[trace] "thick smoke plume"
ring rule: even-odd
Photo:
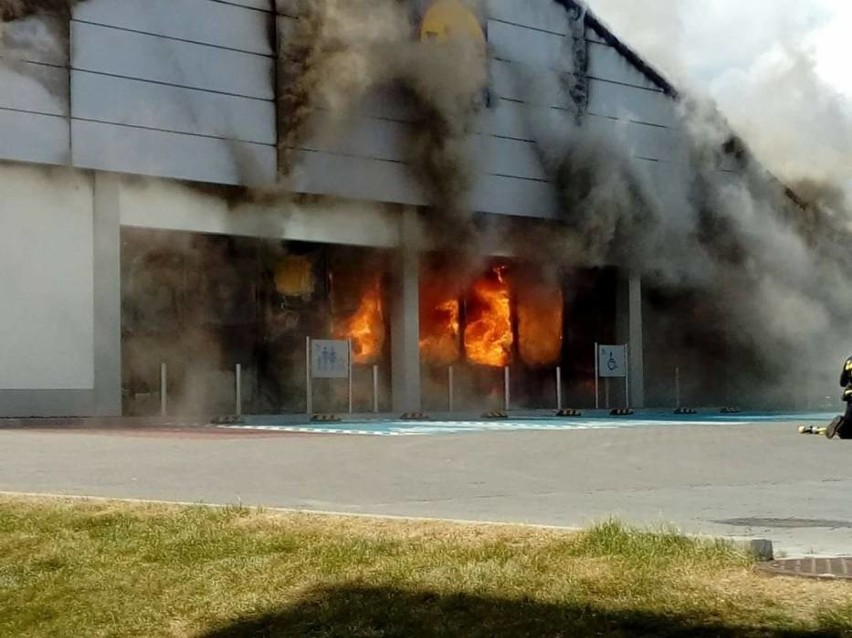
[[[852,315],[852,287],[846,276],[852,263],[847,253],[849,213],[842,183],[828,170],[784,172],[808,178],[783,184],[770,174],[714,107],[703,101],[679,101],[679,137],[689,152],[683,163],[651,163],[635,158],[628,123],[602,122],[570,93],[557,110],[551,97],[527,102],[525,117],[529,136],[535,140],[541,162],[558,189],[558,230],[551,226],[516,243],[520,253],[539,255],[568,272],[577,268],[613,265],[643,278],[646,288],[687,302],[685,306],[672,302],[648,320],[651,334],[666,324],[667,341],[660,349],[672,351],[702,348],[707,359],[724,359],[716,370],[706,370],[708,385],[714,373],[722,371],[747,400],[789,404],[809,393],[827,394],[835,382],[836,350],[852,347],[846,330]],[[519,67],[516,80],[524,95],[549,95],[542,87],[553,80]],[[574,56],[565,55],[561,77],[575,77]],[[578,50],[578,29],[568,29],[566,50]],[[844,118],[828,118],[844,140]],[[805,167],[811,156],[799,153],[798,163]],[[834,148],[815,151],[836,158]],[[773,94],[783,93],[784,83],[778,83]],[[760,136],[772,136],[771,128]],[[569,19],[583,19],[575,13]]]
[[[3,0],[0,3],[0,20],[7,22],[19,19],[36,14],[68,14],[71,10],[78,0]]]
[[[3,49],[5,32],[4,23],[22,19],[34,15],[70,15],[71,11],[79,0],[0,0],[0,53]]]
[[[466,198],[473,184],[471,146],[473,129],[487,78],[485,45],[469,37],[450,38],[441,42],[421,41],[414,37],[416,20],[409,3],[401,0],[319,0],[303,3],[288,2],[286,12],[295,18],[285,40],[286,74],[282,81],[283,165],[290,169],[305,141],[319,135],[327,138],[350,123],[357,113],[370,108],[366,102],[377,89],[386,98],[389,94],[411,121],[406,143],[411,169],[432,209],[433,230],[453,228],[456,237],[463,233],[469,219]],[[478,6],[468,3],[469,8],[478,13]]]

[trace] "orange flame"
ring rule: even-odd
[[[527,291],[520,293],[518,301],[518,313],[519,351],[524,362],[532,366],[542,366],[555,363],[561,358],[563,322],[563,296],[560,290],[540,290]]]
[[[460,355],[459,338],[460,329],[459,318],[460,311],[458,299],[449,299],[442,301],[435,306],[423,308],[421,319],[421,335],[420,348],[424,360],[435,365],[448,365],[457,361]]]
[[[358,310],[349,318],[335,323],[333,332],[336,339],[352,339],[353,362],[357,364],[367,364],[375,362],[381,354],[385,340],[385,327],[381,283],[379,279],[368,289],[362,298]]]
[[[508,366],[513,339],[511,317],[509,287],[504,278],[505,267],[497,267],[479,279],[473,284],[469,298],[468,321],[464,334],[466,352],[469,360],[474,363],[494,367]]]

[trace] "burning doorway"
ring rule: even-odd
[[[166,363],[168,414],[229,415],[235,411],[235,365],[242,365],[243,412],[258,414],[303,413],[306,408],[306,337],[352,339],[355,356],[355,409],[372,410],[373,365],[378,365],[382,406],[389,404],[390,345],[386,296],[386,257],[380,251],[296,242],[128,228],[122,229],[122,368],[123,412],[128,415],[157,415],[160,410],[160,365]],[[347,408],[346,392],[319,384],[314,404],[321,410],[340,411]]]
[[[563,359],[564,295],[561,282],[549,280],[534,265],[496,260],[467,282],[455,274],[442,257],[434,256],[424,264],[421,287],[421,358],[423,369],[423,404],[428,409],[447,409],[449,400],[449,378],[453,376],[455,409],[478,409],[501,406],[503,398],[503,368],[511,366],[513,404],[525,407],[544,407],[555,400],[542,395],[548,393],[555,396],[555,369]]]

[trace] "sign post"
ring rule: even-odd
[[[235,368],[235,413],[237,417],[242,417],[242,366],[238,363]]]
[[[167,369],[167,364],[162,361],[160,368],[160,404],[161,402],[160,413],[164,418],[167,414],[167,396],[168,392]]]
[[[348,410],[349,414],[353,414],[353,372],[351,363],[352,361],[352,353],[353,351],[352,344],[353,346],[351,338],[347,343],[348,372]]]
[[[379,411],[379,394],[378,385],[379,369],[378,365],[374,365],[372,369],[373,373],[373,412],[377,414]]]
[[[558,411],[561,411],[563,406],[562,395],[562,382],[561,367],[556,367],[556,386],[557,408]]]
[[[313,379],[311,368],[311,338],[306,336],[306,411],[309,417],[313,414],[312,400],[312,377]]]
[[[596,341],[595,346],[595,408],[599,409],[599,368],[599,345]]]

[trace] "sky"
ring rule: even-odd
[[[735,129],[768,167],[789,181],[804,178],[824,180],[845,188],[852,203],[852,0],[622,0],[586,0],[590,8],[612,31],[665,74],[677,86],[696,96],[712,98]]]

